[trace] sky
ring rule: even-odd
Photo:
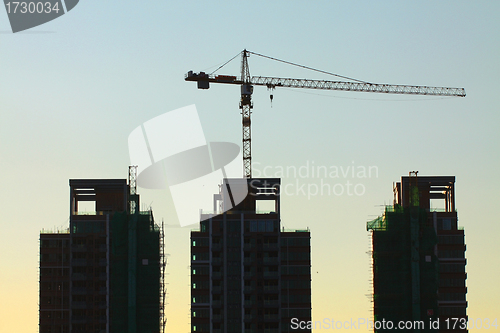
[[[126,178],[129,164],[128,135],[139,125],[166,112],[195,104],[207,141],[242,143],[238,86],[213,84],[209,90],[198,90],[195,83],[183,81],[188,70],[211,72],[243,49],[369,82],[466,88],[466,98],[397,95],[276,88],[272,105],[266,87],[256,87],[253,94],[252,133],[252,153],[255,176],[280,176],[290,190],[281,197],[281,218],[285,228],[311,229],[313,320],[371,318],[369,236],[365,223],[381,214],[384,206],[392,203],[392,184],[413,169],[421,175],[456,175],[456,205],[460,224],[466,232],[468,318],[494,321],[500,314],[499,224],[496,208],[500,194],[499,147],[500,2],[493,1],[379,1],[256,1],[252,2],[166,1],[98,1],[81,1],[71,12],[43,25],[13,35],[6,12],[0,9],[0,154],[2,170],[0,256],[0,332],[38,332],[38,259],[40,229],[66,228],[69,218],[69,178]],[[156,221],[165,220],[168,283],[167,332],[189,332],[189,231],[197,225],[180,228],[169,191],[138,188],[144,208],[152,207]],[[251,75],[320,79],[334,78],[251,55],[249,62]],[[346,173],[335,177],[296,176],[278,171],[288,168],[312,170],[312,165],[345,170],[373,170],[371,174]],[[357,186],[358,193],[315,194],[313,190],[323,182],[331,186]],[[217,73],[239,76],[240,61],[238,57]]]

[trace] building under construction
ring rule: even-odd
[[[282,332],[310,332],[311,330],[299,330],[291,328],[291,319],[295,318],[306,322],[311,320],[311,281],[310,234],[309,230],[285,230],[280,225],[280,179],[245,178],[247,179],[224,179],[220,194],[214,195],[214,208],[221,207],[218,215],[202,213],[199,231],[191,231],[191,332],[233,333]],[[230,201],[234,203],[231,196],[238,191],[238,186],[248,188],[248,194],[244,200],[227,211],[224,208]],[[268,211],[257,211],[259,201],[272,202]]]
[[[129,333],[141,332],[154,333],[163,332],[165,324],[164,309],[165,290],[163,281],[165,262],[163,251],[163,228],[154,222],[152,211],[139,211],[139,196],[136,192],[135,181],[135,169],[131,167],[130,172],[129,183],[124,179],[80,179],[70,180],[70,227],[65,231],[48,233],[44,231],[40,234],[40,282],[39,319],[40,333],[106,333],[110,332]],[[80,206],[89,206],[89,202],[95,211],[81,211]]]
[[[458,220],[455,208],[455,177],[417,177],[417,172],[412,172],[409,177],[404,177],[394,186],[394,205],[386,207],[384,215],[367,223],[367,229],[372,231],[373,295],[375,332],[393,331],[400,322],[411,322],[413,326],[411,330],[423,332],[467,332],[467,328],[460,324],[467,320],[467,314],[464,230],[458,227]],[[431,204],[438,200],[445,203],[443,208],[431,208]],[[382,324],[383,321],[392,323],[392,328]],[[454,325],[457,321],[449,318],[457,318],[459,324]],[[416,328],[414,323],[420,323],[420,327]]]

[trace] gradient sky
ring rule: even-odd
[[[0,332],[38,332],[38,242],[40,230],[67,227],[69,214],[69,178],[126,178],[129,162],[127,139],[133,129],[153,117],[190,104],[196,104],[207,140],[241,143],[241,121],[238,107],[239,86],[214,85],[207,91],[196,90],[196,84],[182,80],[188,70],[210,72],[244,49],[370,82],[466,88],[466,98],[449,98],[283,89],[275,90],[272,108],[265,87],[255,88],[252,122],[252,151],[256,169],[309,166],[378,168],[378,173],[366,178],[351,175],[322,179],[331,186],[351,182],[365,189],[363,195],[308,195],[292,191],[282,197],[282,224],[288,228],[310,228],[312,237],[312,295],[314,320],[370,318],[369,237],[365,222],[381,214],[384,204],[392,204],[392,183],[413,169],[421,175],[456,175],[456,202],[460,225],[466,229],[469,317],[494,320],[500,316],[499,218],[495,212],[500,198],[499,146],[500,2],[494,1],[354,1],[256,1],[252,2],[164,1],[82,1],[69,13],[49,23],[21,33],[11,34],[6,11],[0,9],[0,152],[2,172],[0,254]],[[167,316],[169,332],[189,332],[189,228],[170,227],[166,229],[166,251],[169,255]],[[251,75],[332,79],[326,76],[251,56],[249,60]],[[152,206],[156,220],[173,226],[177,225],[169,192],[139,189],[144,207]],[[320,184],[322,178],[284,176],[283,184]],[[222,70],[222,74],[239,75],[239,57]]]

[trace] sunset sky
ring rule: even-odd
[[[288,190],[281,198],[281,223],[287,228],[310,228],[312,241],[312,294],[313,320],[371,318],[369,236],[365,223],[381,214],[384,206],[392,203],[392,184],[413,169],[421,175],[456,176],[456,208],[466,236],[468,316],[473,319],[497,319],[500,315],[500,241],[500,225],[497,212],[500,186],[500,2],[496,1],[258,1],[82,1],[70,12],[48,23],[13,35],[5,10],[0,10],[0,154],[2,170],[0,256],[0,332],[38,333],[38,270],[39,234],[42,228],[55,230],[69,226],[69,178],[126,178],[129,164],[128,136],[136,127],[157,116],[194,103],[207,141],[233,142],[241,146],[241,121],[238,86],[213,84],[209,90],[198,90],[195,83],[183,81],[188,70],[211,72],[246,48],[251,51],[369,82],[466,88],[466,98],[397,95],[276,88],[272,104],[266,87],[254,87],[251,142],[255,176],[281,177]],[[151,207],[157,222],[165,221],[168,283],[167,332],[190,332],[189,231],[197,225],[180,228],[169,190],[138,189],[144,209]],[[249,62],[251,75],[335,80],[335,78],[251,55]],[[348,182],[359,192],[314,193],[315,186],[345,187]],[[240,75],[240,56],[217,73],[228,75]],[[337,176],[311,174],[316,167],[338,170]],[[303,175],[279,171],[303,168]]]

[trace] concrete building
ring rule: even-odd
[[[311,281],[310,234],[309,230],[284,230],[280,224],[280,179],[240,179],[240,186],[248,189],[248,196],[239,204],[219,215],[209,214],[202,214],[199,231],[191,231],[191,332],[229,333],[286,332],[310,332],[310,330],[292,330],[291,325],[292,318],[297,318],[302,321],[311,321]],[[220,194],[214,196],[216,210],[231,201],[231,192],[238,192],[234,179],[230,180],[225,179]],[[257,207],[263,202],[272,202],[268,211],[257,211]]]
[[[417,177],[417,172],[412,172],[409,177],[404,177],[394,186],[394,205],[386,207],[384,215],[368,223],[366,228],[372,232],[373,284],[374,300],[374,321],[390,321],[395,325],[400,321],[423,322],[423,327],[418,331],[425,332],[467,332],[467,328],[462,324],[467,320],[466,281],[466,268],[464,230],[458,226],[458,220],[455,205],[455,176],[429,177]],[[392,331],[391,327],[375,327],[376,332]],[[459,324],[453,328],[455,321],[457,317]]]
[[[39,319],[40,333],[137,332],[145,332],[152,333],[163,332],[164,324],[164,289],[163,278],[165,263],[163,252],[163,228],[154,223],[152,211],[139,212],[139,197],[136,193],[134,185],[130,186],[125,179],[70,179],[70,216],[69,227],[66,231],[54,233],[41,232],[40,237],[40,304]],[[93,207],[85,212],[80,206]]]

